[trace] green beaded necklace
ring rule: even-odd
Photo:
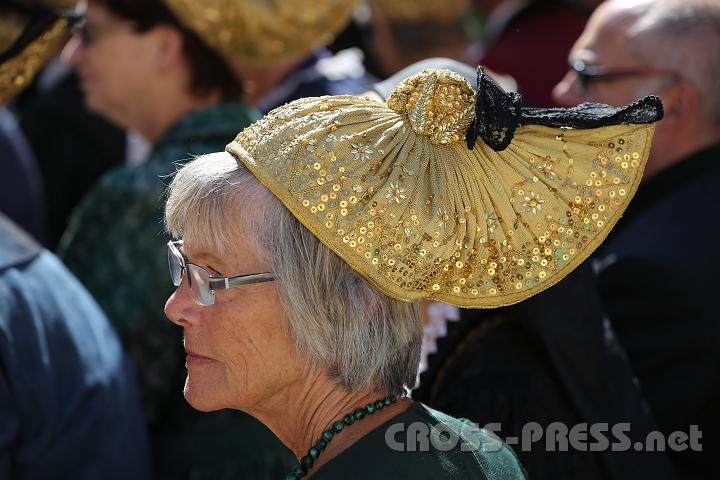
[[[322,435],[308,451],[307,455],[303,456],[298,465],[286,476],[286,480],[299,480],[306,476],[307,473],[330,441],[347,426],[352,425],[355,421],[363,419],[367,415],[372,415],[377,411],[396,402],[397,396],[389,396],[370,403],[363,408],[358,408],[354,412],[346,414],[341,420],[337,420],[332,424],[330,429],[326,430]]]

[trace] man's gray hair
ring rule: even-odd
[[[288,211],[286,207],[243,166],[227,153],[218,153],[199,157],[178,171],[169,187],[165,215],[166,227],[173,236],[203,247],[210,247],[222,254],[233,247],[233,240],[239,235],[255,247],[259,256],[277,276],[277,287],[285,310],[288,328],[298,348],[312,363],[330,368],[333,376],[347,389],[371,388],[398,394],[406,387],[412,388],[416,380],[422,334],[418,304],[399,301],[381,294],[324,245]]]
[[[720,78],[720,3],[716,0],[656,0],[648,4],[638,5],[638,9],[644,10],[627,31],[629,50],[651,66],[671,69],[695,84],[699,91],[707,120],[714,126],[720,126],[720,91],[717,87],[717,83]]]

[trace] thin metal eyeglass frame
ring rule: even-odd
[[[129,23],[132,21],[126,20],[120,20],[109,22],[103,22],[100,24],[95,26],[94,33],[88,27],[86,15],[82,14],[75,16],[73,25],[70,29],[70,34],[78,39],[83,47],[88,48],[94,45],[105,36],[112,33],[122,26],[122,23]]]
[[[617,78],[637,76],[670,76],[677,80],[683,79],[678,73],[673,70],[654,68],[621,69],[613,70],[599,66],[589,65],[582,60],[568,61],[570,69],[576,74],[580,91],[585,92],[590,86],[591,81],[595,79],[608,78]]]
[[[182,272],[180,280],[176,286],[179,287],[183,278],[187,278],[188,282],[188,287],[192,287],[192,275],[187,274],[187,265],[192,265],[206,272],[208,276],[208,287],[212,295],[212,303],[207,304],[201,303],[196,298],[195,300],[199,305],[206,306],[214,304],[215,290],[221,290],[233,288],[245,285],[274,281],[277,278],[273,272],[268,272],[252,274],[246,274],[228,277],[207,267],[195,264],[188,261],[181,249],[183,241],[169,241],[167,245],[169,253],[179,259]],[[172,268],[168,259],[172,282]]]

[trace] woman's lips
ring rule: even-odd
[[[186,348],[184,349],[187,354],[186,362],[189,366],[191,364],[196,365],[206,364],[216,362],[216,360],[196,353]]]

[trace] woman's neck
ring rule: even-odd
[[[386,392],[371,390],[348,391],[340,386],[325,374],[318,374],[302,381],[275,397],[263,403],[260,408],[247,411],[272,430],[277,437],[300,459],[307,454],[309,449],[335,421],[341,420],[345,415],[387,396]],[[407,409],[413,403],[409,400],[401,400],[344,428],[340,434],[334,436],[313,466],[311,472],[342,452],[375,428]]]
[[[239,77],[243,79],[243,101],[249,105],[254,105],[264,97],[274,90],[285,78],[290,73],[303,61],[295,60],[266,67],[243,67],[235,66],[234,71]]]

